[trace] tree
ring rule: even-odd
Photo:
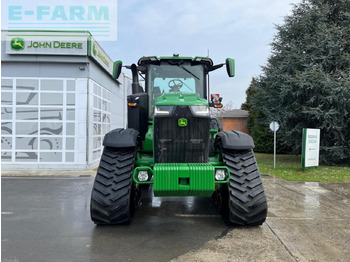
[[[265,125],[274,120],[278,121],[281,125],[279,133],[281,141],[292,148],[294,153],[300,153],[302,128],[321,128],[321,151],[320,158],[323,163],[350,163],[350,0],[305,0],[294,6],[292,15],[286,17],[283,25],[277,26],[277,33],[272,44],[272,53],[260,77],[256,79],[254,94],[248,104],[253,104],[257,112],[252,113],[256,125]]]
[[[253,77],[250,85],[246,91],[247,99],[246,97],[246,102],[241,105],[241,109],[249,112],[248,126],[249,134],[253,137],[255,146],[255,151],[258,152],[273,153],[273,132],[269,128],[269,122],[266,121],[266,116],[258,106],[255,102],[257,96],[259,97],[257,85],[259,83],[259,79]],[[290,148],[284,144],[283,140],[280,139],[279,133],[277,133],[277,153],[283,153],[290,152]]]
[[[231,100],[228,103],[224,104],[222,108],[215,108],[211,107],[210,109],[211,117],[218,117],[224,113],[232,110],[233,108],[233,104]]]
[[[254,107],[253,98],[255,96],[256,92],[256,86],[257,82],[256,78],[253,77],[249,86],[247,90],[246,91],[246,102],[241,105],[241,108],[242,110],[251,111],[252,107]]]

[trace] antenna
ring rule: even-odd
[[[209,71],[207,74],[207,84],[208,90],[207,91],[208,93],[207,98],[209,102],[210,100],[210,84]],[[207,56],[209,59],[209,47],[207,50]]]

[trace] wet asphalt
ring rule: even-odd
[[[33,261],[166,261],[174,259],[178,261],[350,261],[350,183],[289,182],[270,176],[263,176],[264,184],[268,198],[269,210],[267,221],[262,227],[234,228],[228,227],[217,214],[210,198],[153,198],[151,191],[144,191],[142,204],[137,211],[131,226],[97,226],[90,220],[89,211],[90,199],[93,177],[2,177],[2,231],[1,235],[2,253],[2,261],[8,262]]]

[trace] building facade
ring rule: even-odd
[[[223,126],[223,130],[237,130],[249,134],[247,123],[249,116],[249,115],[248,111],[243,110],[239,109],[233,109],[235,110],[228,111],[218,116],[218,117],[221,121]]]
[[[72,169],[81,170],[88,169],[98,164],[102,150],[102,143],[104,135],[112,129],[126,126],[126,96],[131,93],[131,79],[122,73],[118,80],[113,79],[114,63],[93,38],[89,32],[78,32],[2,31],[1,118],[1,158],[3,170],[38,169]]]

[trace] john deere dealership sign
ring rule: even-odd
[[[44,55],[87,55],[87,38],[68,36],[70,37],[54,36],[44,36],[46,37],[38,36],[8,36],[6,42],[6,54],[21,54]]]
[[[319,157],[320,135],[320,129],[314,129],[304,128],[303,131],[303,135],[302,156],[302,167],[303,169],[307,168],[316,167],[319,165]]]
[[[11,32],[9,31],[6,35],[6,54],[13,55],[56,55],[79,56],[89,56],[93,59],[106,71],[113,76],[114,61],[113,61],[100,46],[96,40],[92,37],[90,33],[81,31],[77,32],[58,31],[54,32],[35,31]]]
[[[114,65],[113,61],[104,51],[94,39],[94,38],[91,37],[89,41],[90,41],[89,46],[89,55],[94,59],[107,71],[112,75],[113,75],[113,65]]]

